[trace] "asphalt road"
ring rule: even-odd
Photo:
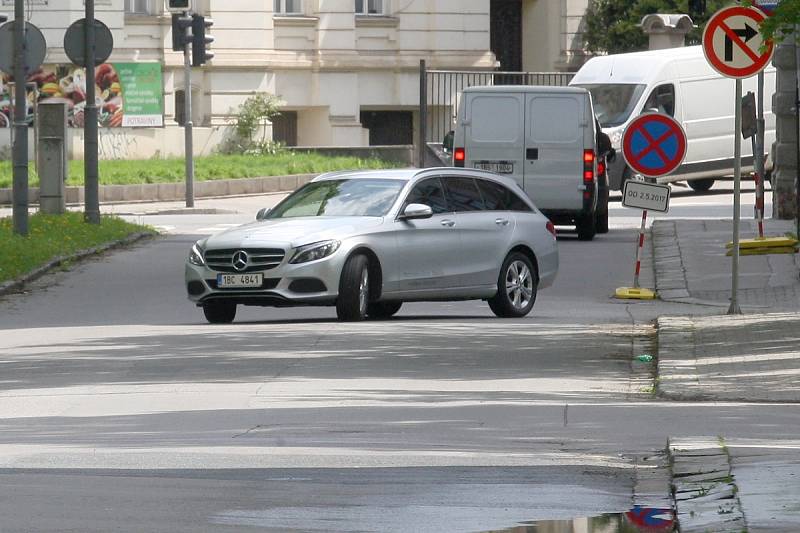
[[[668,436],[733,434],[742,437],[798,438],[800,414],[792,407],[740,404],[676,404],[651,398],[648,367],[632,359],[654,350],[651,320],[658,315],[705,311],[662,302],[627,302],[610,299],[616,287],[631,284],[639,212],[612,205],[611,232],[585,244],[565,230],[560,236],[561,268],[555,287],[542,291],[531,316],[518,320],[496,320],[483,302],[406,305],[394,320],[340,325],[332,308],[244,309],[233,325],[210,326],[183,295],[183,260],[192,242],[205,233],[252,219],[255,204],[273,199],[227,199],[230,214],[142,216],[142,220],[168,231],[164,236],[50,274],[21,293],[0,300],[0,531],[213,531],[258,529],[268,531],[494,531],[532,520],[581,517],[628,510],[632,504],[636,458],[664,447]],[[669,216],[708,218],[731,216],[731,197],[720,183],[712,195],[675,194]],[[652,285],[652,272],[646,259],[643,286]]]

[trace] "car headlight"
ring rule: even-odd
[[[310,244],[296,248],[296,250],[290,262],[292,264],[304,263],[324,258],[334,253],[339,247],[341,243],[337,240],[330,240]]]
[[[194,265],[199,266],[204,266],[205,264],[203,257],[202,251],[198,245],[199,244],[195,244],[192,248],[189,255],[189,262]]]

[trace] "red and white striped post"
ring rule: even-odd
[[[636,289],[640,288],[639,280],[640,276],[641,262],[642,251],[645,238],[647,210],[642,210],[642,221],[640,230],[636,255],[636,260],[634,280],[633,287]]]
[[[758,228],[758,239],[764,239],[764,183],[758,172],[754,172],[754,179],[756,187],[755,204],[755,211]]]

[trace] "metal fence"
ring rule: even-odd
[[[493,85],[524,85],[567,86],[575,73],[547,72],[460,71],[428,70],[424,61],[420,61],[420,88],[419,109],[420,125],[418,143],[418,166],[424,166],[424,149],[427,144],[440,145],[445,135],[455,127],[455,116],[461,92],[467,87]]]

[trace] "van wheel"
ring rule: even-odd
[[[504,318],[518,318],[526,316],[533,308],[536,298],[539,280],[537,270],[528,256],[518,252],[513,252],[507,256],[502,266],[497,283],[497,294],[488,300],[488,304],[496,316]]]
[[[609,229],[609,223],[608,218],[609,214],[608,210],[609,192],[607,188],[605,188],[605,192],[601,194],[598,203],[596,214],[596,232],[602,234],[608,233]]]
[[[348,258],[342,270],[339,287],[339,292],[336,304],[337,317],[343,321],[360,321],[365,319],[368,311],[370,294],[369,265],[367,257],[361,254],[357,254]]]
[[[602,234],[606,234],[609,230],[608,209],[607,204],[601,211],[597,211],[596,216],[596,232]]]
[[[576,227],[579,240],[585,241],[589,241],[593,239],[597,232],[596,217],[594,213],[581,216],[577,221]]]
[[[688,181],[688,185],[695,191],[700,192],[705,192],[711,189],[715,181],[714,178],[706,178],[704,179],[700,179],[692,180]]]

